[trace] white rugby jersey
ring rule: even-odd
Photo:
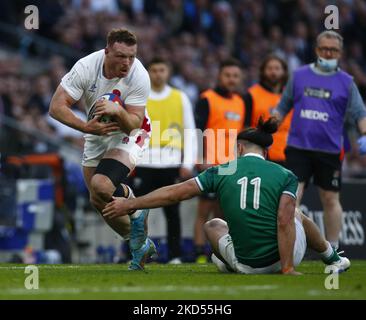
[[[71,70],[61,79],[61,85],[72,98],[77,101],[84,97],[86,104],[86,113],[89,117],[90,110],[100,96],[107,93],[119,93],[121,99],[125,105],[136,106],[141,106],[145,107],[150,91],[150,79],[148,73],[140,61],[136,57],[127,76],[123,78],[118,78],[108,79],[103,76],[103,66],[105,55],[104,48],[91,54],[77,61]],[[146,111],[145,112],[146,119],[148,117]]]

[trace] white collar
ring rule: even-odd
[[[170,95],[172,88],[168,85],[166,85],[161,92],[157,92],[152,89],[151,89],[149,97],[149,99],[154,100],[161,100],[166,98]]]
[[[261,155],[256,153],[245,153],[247,154],[243,155],[243,157],[251,156],[260,158],[264,160],[266,159]]]

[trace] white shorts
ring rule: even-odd
[[[130,160],[135,166],[142,158],[144,150],[148,148],[151,134],[140,128],[133,136],[129,136],[123,132],[107,136],[85,135],[84,153],[83,154],[82,165],[86,167],[97,167],[100,161],[108,150],[115,149],[124,150],[129,154]]]
[[[237,273],[252,274],[258,274],[275,273],[281,271],[281,265],[279,261],[269,266],[261,268],[253,268],[247,265],[245,265],[239,262],[238,261],[235,255],[233,243],[230,234],[227,234],[219,239],[219,251],[221,255],[225,260],[230,267]],[[298,266],[301,262],[305,254],[306,248],[306,238],[304,229],[301,222],[295,217],[296,238],[294,248],[294,266]],[[220,271],[224,271],[225,269],[222,262],[217,259],[213,259],[213,262],[216,264]]]

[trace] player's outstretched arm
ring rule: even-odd
[[[115,131],[119,129],[118,123],[111,123],[105,124],[98,121],[100,117],[95,117],[91,120],[87,122],[83,121],[77,117],[75,115],[70,109],[77,101],[72,98],[60,84],[52,98],[50,105],[49,113],[51,117],[74,129],[78,130],[82,132],[87,133],[98,135],[104,135],[110,132]]]
[[[110,218],[126,215],[133,210],[149,208],[157,208],[171,205],[181,201],[189,199],[201,194],[201,192],[197,184],[193,178],[184,182],[160,188],[143,196],[127,200],[124,198],[119,198],[113,197],[113,201],[107,204],[103,211],[103,216]]]
[[[283,274],[291,274],[295,275],[300,274],[294,270],[293,259],[293,254],[296,235],[294,217],[296,204],[296,200],[291,196],[284,193],[281,197],[278,212],[277,222],[278,244],[279,251],[280,255],[281,267]]]

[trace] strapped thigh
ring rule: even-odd
[[[100,174],[106,176],[111,180],[115,187],[116,187],[122,183],[128,182],[127,181],[127,177],[130,171],[130,169],[125,165],[119,161],[114,159],[107,158],[103,158],[99,163],[95,171],[95,174]]]

